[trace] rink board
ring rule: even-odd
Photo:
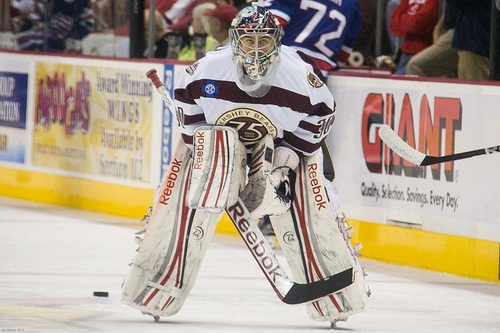
[[[356,74],[329,76],[329,85],[338,103],[336,121],[328,140],[335,162],[337,187],[341,196],[341,207],[356,229],[353,241],[363,243],[362,254],[370,258],[499,282],[500,202],[500,176],[497,171],[500,163],[500,154],[481,157],[425,168],[409,165],[386,149],[375,134],[382,123],[389,124],[416,148],[441,155],[498,144],[500,140],[496,130],[500,115],[495,111],[500,95],[500,85],[463,84],[456,81],[425,81]],[[173,144],[179,139],[175,118],[168,112],[161,98],[144,74],[155,67],[170,93],[175,79],[188,64],[72,57],[0,52],[0,195],[89,210],[127,217],[142,217],[151,203],[156,186],[169,162]],[[217,228],[218,232],[237,235],[228,219],[223,218]]]

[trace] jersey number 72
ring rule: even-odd
[[[330,31],[321,35],[318,41],[313,45],[316,47],[324,54],[329,57],[333,57],[334,52],[325,45],[330,40],[338,39],[342,34],[346,25],[346,18],[344,14],[335,9],[329,11],[327,6],[318,2],[310,0],[301,0],[300,5],[300,9],[307,10],[310,8],[317,11],[294,41],[297,43],[302,43],[316,28],[326,15],[333,20],[338,20],[339,24],[336,30]]]

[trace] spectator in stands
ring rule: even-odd
[[[312,58],[325,75],[329,71],[337,69],[345,65],[355,43],[361,23],[361,12],[357,0],[332,1],[328,0],[318,0],[306,2],[302,5],[300,1],[275,0],[269,1],[260,0],[259,5],[268,9],[276,16],[285,30],[282,43],[298,50]]]
[[[236,7],[231,4],[220,4],[215,9],[205,12],[204,15],[205,17],[202,18],[202,24],[204,28],[208,35],[213,37],[217,42],[217,47],[229,45],[229,32],[228,30],[230,26],[232,21],[236,15],[238,11]]]
[[[44,33],[44,26],[42,12],[42,8],[35,6],[34,0],[30,1],[19,1],[13,0],[11,4],[11,22],[13,35],[18,43],[18,49],[30,51],[39,50],[39,51],[43,50],[45,42]]]
[[[400,50],[395,60],[397,64],[397,69],[395,74],[406,74],[406,66],[411,57],[432,44],[433,30],[437,23],[439,18],[439,0],[423,0],[419,1],[409,0],[403,0],[393,11],[391,16],[390,27],[391,33],[404,39],[400,47]]]
[[[444,33],[440,35],[434,44],[422,51],[409,61],[407,68],[407,74],[434,77],[457,77],[461,79],[480,80],[488,80],[490,73],[490,63],[489,56],[490,44],[491,4],[486,0],[474,2],[451,0],[447,0],[443,27]]]
[[[177,59],[180,49],[180,43],[178,50],[177,55],[172,55],[172,50],[169,55],[169,38],[172,34],[165,27],[164,21],[162,16],[159,11],[155,11],[154,32],[154,36],[155,44],[153,50],[155,58],[164,58],[171,57]],[[147,41],[149,28],[150,12],[148,8],[144,12],[145,35],[144,37]],[[170,49],[173,49],[176,46],[174,46]],[[146,56],[147,51],[146,49],[145,54]],[[182,39],[178,42],[181,43]]]
[[[166,14],[172,7],[176,2],[178,0],[156,0],[155,5],[155,10],[159,12],[161,15],[165,26],[168,24],[165,16]],[[149,9],[149,2],[150,1],[146,0],[145,7],[147,9]]]
[[[61,52],[82,53],[82,39],[88,35],[92,30],[94,23],[92,8],[89,0],[57,0],[45,2],[30,0],[12,0],[11,7],[11,21],[13,34],[16,39],[19,49],[23,50],[57,52]]]
[[[179,57],[180,60],[197,60],[203,57],[208,50],[212,50],[216,47],[216,43],[214,39],[208,36],[207,32],[206,32],[202,23],[202,19],[205,13],[216,8],[217,5],[211,2],[204,2],[206,3],[201,3],[194,7],[192,14],[192,22],[189,28],[189,32],[190,42],[183,48]]]
[[[433,34],[433,44],[419,52],[410,59],[406,68],[406,74],[429,77],[443,77],[456,78],[458,75],[458,51],[452,47],[452,42],[455,30],[454,28],[458,17],[458,10],[450,3],[446,3],[445,12],[434,29]]]
[[[199,59],[204,56],[206,52],[214,50],[218,47],[228,43],[228,29],[232,20],[238,11],[236,7],[228,3],[223,2],[218,5],[209,2],[200,4],[193,9],[193,20],[191,25],[192,33],[192,41],[182,49],[179,60],[185,60],[190,61]]]
[[[235,6],[239,9],[248,5],[246,0],[218,0],[214,1],[206,0],[202,1],[194,0],[156,0],[156,9],[161,13],[165,20],[165,24],[171,28],[169,29],[176,29],[176,24],[182,25],[183,27],[186,26],[185,22],[187,19],[190,23],[192,20],[192,12],[194,8],[201,3],[206,2],[212,2],[218,4],[228,3]],[[148,4],[145,5],[148,7]],[[191,16],[191,19],[188,18]]]
[[[230,3],[239,6],[247,5],[245,0],[157,0],[155,8],[161,15],[163,22],[163,28],[167,30],[168,34],[163,37],[171,47],[163,46],[161,54],[166,53],[165,49],[170,50],[167,54],[167,58],[183,60],[194,60],[204,55],[206,48],[211,49],[215,43],[214,39],[209,37],[208,46],[206,41],[207,35],[201,26],[201,18],[205,10],[214,8],[218,4]],[[123,24],[115,30],[115,33],[122,35],[128,35],[128,24]],[[195,55],[194,44],[196,44],[198,51],[198,56]],[[149,11],[149,1],[146,1],[145,8]],[[204,7],[210,3],[212,7]],[[195,18],[194,14],[196,14],[196,22],[194,22]],[[175,51],[180,48],[179,52]],[[194,29],[198,26],[200,28]]]
[[[239,10],[231,4],[221,0],[218,5],[211,2],[205,2],[197,5],[193,10],[192,15],[193,19],[190,27],[190,31],[192,42],[182,50],[178,60],[197,60],[204,56],[207,52],[215,49],[220,46],[223,41],[228,38],[228,29],[232,20]]]
[[[180,60],[193,60],[201,58],[205,54],[207,46],[207,34],[201,25],[201,18],[206,10],[213,9],[218,4],[228,2],[223,0],[179,0],[172,2],[172,0],[162,0],[158,3],[157,8],[162,14],[169,32],[177,33],[181,36],[176,38],[172,36],[169,40],[177,46],[181,37],[183,42],[181,51],[179,57]],[[194,57],[192,57],[194,48]],[[186,43],[187,39],[191,40]]]
[[[480,80],[485,80],[489,78],[490,72],[490,62],[489,58],[490,54],[491,14],[491,10],[492,4],[490,0],[477,0],[473,1],[467,0],[447,0],[447,4],[451,4],[457,8],[458,14],[452,43],[452,47],[458,51],[458,77],[463,79]]]
[[[193,11],[195,7],[203,3],[210,3],[217,4],[219,0],[177,0],[170,8],[169,10],[163,13],[165,19],[169,30],[184,34],[190,35],[189,28],[193,21]]]

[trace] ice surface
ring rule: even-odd
[[[287,305],[279,301],[241,240],[232,236],[215,235],[204,261],[196,284],[180,312],[157,323],[149,316],[143,315],[137,310],[120,303],[120,286],[127,273],[137,245],[134,241],[134,233],[139,230],[138,222],[122,218],[5,198],[0,198],[0,332],[7,332],[176,332],[253,332],[328,332],[329,324],[310,320],[303,305]],[[353,316],[346,322],[338,322],[338,330],[349,332],[405,332],[468,332],[500,332],[500,285],[411,268],[389,265],[361,258],[362,265],[366,267],[368,283],[372,292],[366,311]],[[93,291],[109,291],[109,297],[93,297]]]

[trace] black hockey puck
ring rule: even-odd
[[[109,295],[110,294],[106,291],[94,291],[93,294],[93,296],[100,297],[108,297]]]

